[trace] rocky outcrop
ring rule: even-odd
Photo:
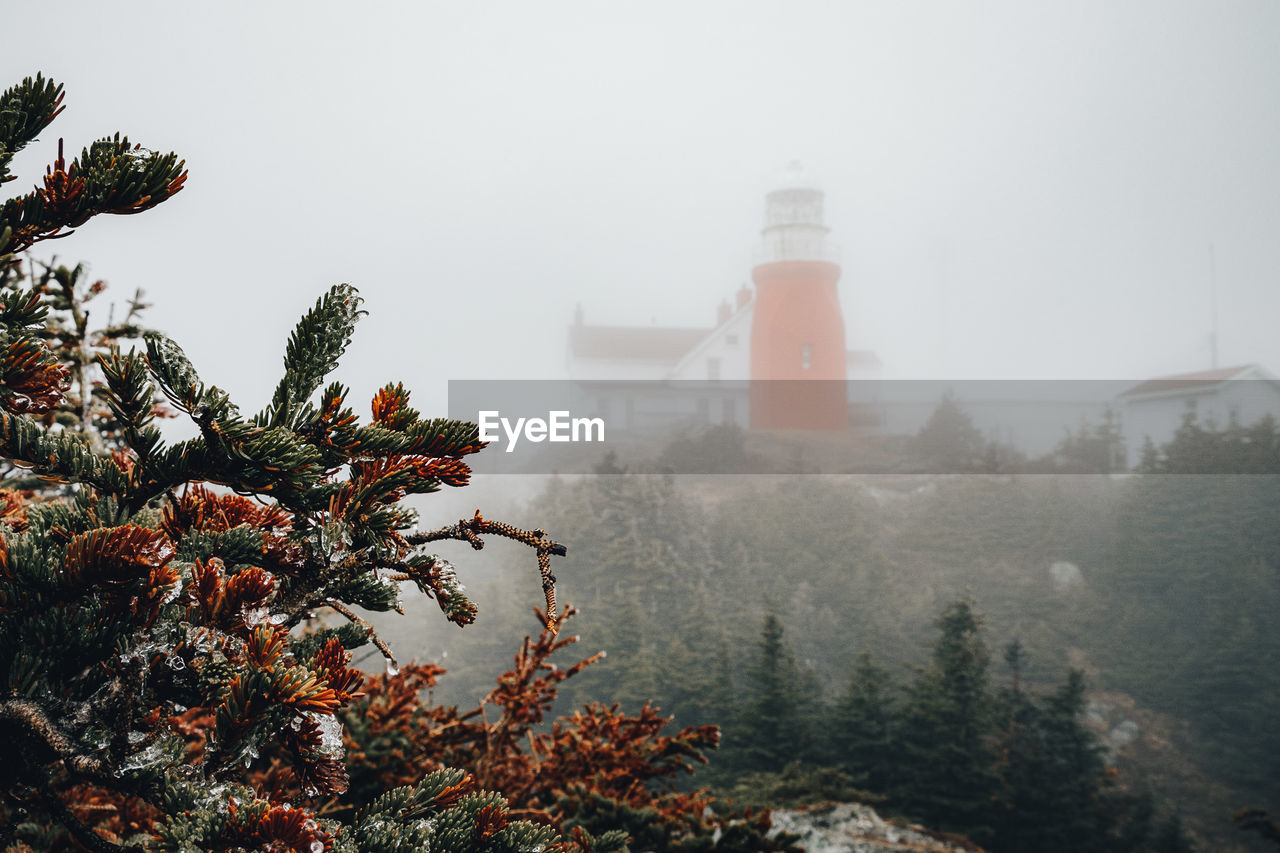
[[[917,826],[906,827],[885,821],[870,806],[856,803],[831,803],[792,809],[776,809],[771,812],[773,831],[793,833],[800,836],[800,843],[807,853],[901,853],[906,850],[921,853],[981,853],[981,848],[962,839],[948,837]]]

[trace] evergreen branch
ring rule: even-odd
[[[163,532],[131,524],[121,526],[97,528],[76,536],[68,543],[62,577],[70,584],[94,585],[107,590],[128,586],[147,578],[151,571],[164,565],[175,555],[176,549]]]
[[[105,378],[107,387],[106,402],[111,411],[124,427],[124,440],[137,454],[142,464],[161,447],[160,432],[150,425],[153,420],[153,406],[156,390],[147,373],[144,360],[134,355],[123,356],[114,348],[109,355],[99,355],[96,361]],[[89,404],[89,394],[83,394],[83,405],[87,408]],[[88,422],[87,413],[83,421]]]
[[[187,439],[168,447],[157,446],[144,457],[141,453],[138,464],[132,473],[128,501],[130,509],[136,511],[158,496],[173,488],[196,478],[222,483],[213,476],[211,458],[203,438]],[[143,437],[149,435],[154,428],[149,428]]]
[[[375,424],[356,427],[349,425],[344,429],[334,430],[329,442],[346,456],[354,460],[370,460],[401,453],[408,444],[403,434]]]
[[[435,419],[425,422],[419,421],[402,430],[392,429],[377,423],[356,427],[353,418],[348,419],[348,409],[327,418],[321,413],[314,424],[302,425],[299,430],[321,449],[331,449],[354,460],[371,460],[398,455],[456,459],[483,449],[488,444],[479,440],[479,427],[474,423],[449,419]],[[321,426],[327,427],[321,437]]]
[[[206,389],[195,369],[179,345],[163,335],[152,333],[145,336],[148,365],[163,391],[173,403],[190,415],[205,401]],[[215,388],[211,389],[219,395],[218,402],[224,402],[227,396]]]
[[[356,605],[366,610],[377,612],[385,612],[393,609],[403,614],[399,601],[399,587],[393,582],[386,581],[373,572],[364,572],[346,581],[330,586],[332,598]]]
[[[0,413],[0,454],[40,475],[49,475],[66,482],[85,482],[109,494],[123,494],[128,488],[127,476],[113,460],[96,455],[83,437],[75,434],[62,433],[54,434],[23,416]]]
[[[14,287],[0,295],[0,323],[11,332],[28,329],[44,322],[48,312],[48,306],[40,299],[40,293],[33,289]]]
[[[27,77],[21,83],[6,90],[0,96],[0,184],[15,179],[7,170],[13,157],[29,143],[62,112],[64,93],[62,85],[47,79],[38,73],[35,78]]]
[[[318,486],[327,461],[321,450],[287,427],[265,427],[258,423],[243,420],[225,392],[215,386],[206,386],[177,344],[158,334],[146,336],[148,364],[161,389],[172,402],[188,414],[201,430],[203,443],[179,445],[157,459],[157,468],[167,469],[162,476],[152,475],[161,490],[191,479],[201,479],[227,485],[241,492],[269,492],[284,504],[293,506],[304,497],[308,489]],[[198,460],[186,457],[188,450],[201,450]]]
[[[458,580],[455,568],[447,561],[433,555],[418,555],[410,558],[403,567],[408,569],[402,574],[391,575],[389,579],[393,581],[412,580],[422,593],[435,600],[446,618],[460,627],[474,623],[478,608],[466,595],[464,587]]]
[[[0,252],[22,251],[39,241],[68,235],[62,229],[78,227],[99,214],[135,214],[151,208],[180,191],[187,176],[183,162],[173,153],[163,155],[130,145],[128,139],[117,134],[114,138],[105,138],[84,149],[80,157],[68,165],[63,154],[63,143],[60,139],[58,158],[46,171],[42,185],[26,195],[8,200],[0,210],[0,224],[8,233],[7,243],[0,245]]]
[[[229,472],[240,469],[248,484],[259,479],[250,469],[257,468],[272,481],[291,474],[301,476],[309,473],[317,477],[322,473],[318,451],[298,438],[290,429],[283,427],[262,428],[235,418],[217,419],[211,410],[198,411],[195,419],[203,434],[207,445],[219,457],[214,464],[220,463]]]
[[[213,409],[200,406],[193,416],[202,433],[205,453],[202,467],[197,467],[186,459],[181,460],[179,480],[204,480],[228,486],[240,493],[269,494],[283,505],[295,510],[304,510],[327,501],[320,479],[325,471],[322,455],[318,449],[304,442],[292,431],[283,427],[264,429],[238,419],[216,420]]]
[[[489,444],[479,439],[479,427],[475,423],[444,418],[437,418],[427,421],[419,421],[407,427],[404,431],[406,435],[412,437],[414,441],[397,452],[415,455],[435,457],[449,457],[456,458],[478,452]]]
[[[269,410],[257,419],[263,424],[296,426],[304,405],[328,374],[334,369],[350,341],[356,321],[363,312],[359,308],[361,300],[356,289],[344,283],[331,288],[299,322],[288,340],[284,362],[285,373],[276,390]]]
[[[249,563],[261,559],[263,552],[263,534],[247,525],[239,525],[230,529],[222,531],[190,531],[182,535],[178,556],[182,560],[190,562],[217,557],[228,563]]]
[[[85,177],[85,206],[78,214],[77,220],[67,223],[73,227],[100,213],[131,215],[151,208],[180,191],[187,176],[183,161],[174,153],[162,154],[145,149],[140,145],[130,145],[129,139],[117,133],[114,137],[97,140],[84,150],[73,164]]]
[[[44,414],[57,405],[70,384],[69,371],[48,348],[33,337],[23,336],[10,341],[0,352],[0,404],[10,412]]]
[[[372,402],[373,421],[391,430],[403,430],[420,419],[418,411],[408,406],[409,392],[401,383],[387,385],[378,391]]]

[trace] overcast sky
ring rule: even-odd
[[[711,325],[717,303],[748,279],[767,189],[788,160],[801,159],[827,193],[828,220],[842,254],[841,294],[852,347],[877,350],[890,377],[1134,378],[1209,367],[1211,254],[1216,258],[1221,365],[1255,361],[1280,370],[1280,3],[1261,2],[733,2],[217,3],[17,3],[4,10],[0,87],[40,71],[66,85],[66,112],[17,161],[14,191],[30,188],[64,136],[73,150],[112,132],[185,157],[191,175],[182,194],[146,215],[92,221],[71,238],[41,245],[40,256],[88,262],[119,298],[142,286],[156,303],[149,319],[185,346],[203,375],[253,410],[270,397],[288,329],[329,284],[347,280],[362,290],[369,310],[340,374],[364,398],[386,379],[404,379],[427,410],[443,409],[447,379],[561,377],[566,330],[579,301],[589,323]]]

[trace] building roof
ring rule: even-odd
[[[1148,394],[1201,390],[1238,377],[1245,373],[1255,369],[1255,365],[1239,365],[1233,367],[1216,369],[1158,377],[1144,381],[1122,393],[1121,397],[1130,397]]]
[[[855,365],[879,367],[882,366],[881,360],[875,352],[868,350],[848,350],[846,354],[846,363],[849,365]]]
[[[677,361],[714,331],[709,328],[680,328],[572,325],[570,329],[570,352],[574,358],[627,359],[655,361]]]

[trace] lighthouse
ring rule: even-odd
[[[847,430],[849,422],[846,386],[845,326],[837,290],[841,270],[835,259],[823,213],[824,194],[806,175],[798,162],[790,163],[777,187],[767,195],[760,261],[752,270],[756,293],[751,333],[750,372],[750,425],[757,429]]]

